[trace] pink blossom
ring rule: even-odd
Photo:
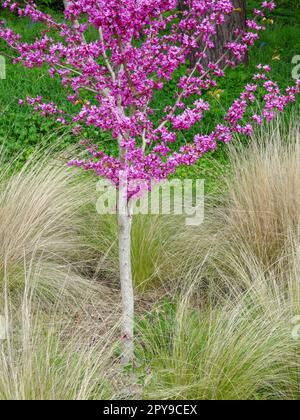
[[[225,47],[226,53],[223,61],[210,62],[206,65],[209,50],[215,48],[217,29],[235,9],[231,0],[184,0],[184,4],[189,7],[189,12],[178,13],[179,0],[72,0],[62,22],[57,21],[51,16],[38,10],[33,2],[26,2],[24,6],[11,0],[5,0],[2,5],[21,17],[28,17],[44,26],[39,38],[31,42],[24,42],[20,36],[0,23],[0,38],[11,48],[15,55],[14,62],[29,67],[48,67],[50,77],[59,78],[68,99],[77,109],[71,114],[53,102],[45,102],[41,97],[20,99],[19,105],[28,105],[42,115],[69,126],[74,135],[80,136],[85,126],[91,126],[100,132],[109,132],[112,140],[118,144],[119,156],[111,156],[96,145],[97,140],[79,141],[87,152],[84,158],[70,161],[69,165],[82,167],[110,180],[118,187],[120,171],[125,172],[129,181],[144,180],[146,185],[150,185],[152,180],[160,181],[165,179],[181,165],[193,165],[206,153],[218,148],[218,142],[230,143],[235,133],[252,136],[255,125],[271,120],[291,102],[295,100],[300,90],[300,83],[281,92],[279,86],[269,78],[271,69],[269,65],[259,65],[256,73],[211,133],[207,133],[203,124],[204,115],[211,112],[210,103],[203,99],[206,93],[219,88],[220,79],[226,77],[226,66],[234,67],[241,61],[265,28],[262,22],[266,12],[274,10],[274,1],[264,1],[260,9],[254,11],[255,19],[247,20],[247,29],[236,31],[231,41]],[[176,94],[172,103],[157,109],[153,107],[155,91],[163,89],[171,80],[176,87]],[[177,147],[178,133],[195,127],[199,132],[190,143]],[[197,57],[197,65],[176,80],[177,70],[188,61],[192,53]],[[98,36],[87,42],[85,35],[88,26],[93,26]],[[253,115],[253,106],[263,96],[262,111]],[[133,187],[132,197],[141,192]]]
[[[262,4],[262,8],[269,9],[271,11],[273,11],[276,7],[276,6],[275,2],[271,1],[264,1]]]

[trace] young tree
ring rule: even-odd
[[[2,26],[0,36],[14,52],[14,62],[29,67],[48,65],[50,77],[60,77],[68,98],[74,105],[74,115],[53,102],[45,103],[41,97],[20,99],[20,105],[28,104],[44,116],[54,118],[62,124],[71,126],[74,134],[79,136],[84,126],[92,126],[101,131],[108,131],[118,146],[118,154],[108,154],[104,146],[88,145],[86,159],[70,161],[70,165],[94,171],[98,176],[108,179],[119,189],[118,220],[119,229],[120,277],[123,305],[124,363],[133,360],[133,331],[134,299],[130,251],[131,247],[132,201],[145,187],[150,188],[152,181],[159,182],[168,178],[180,165],[193,165],[206,153],[216,149],[219,142],[229,143],[235,133],[252,136],[253,125],[272,120],[276,111],[282,111],[299,94],[299,84],[281,93],[277,84],[269,78],[270,67],[261,65],[253,78],[210,134],[198,133],[189,143],[177,145],[177,132],[188,131],[202,120],[205,113],[209,113],[212,97],[208,93],[218,87],[219,79],[225,77],[224,67],[233,66],[243,60],[249,48],[259,37],[264,16],[275,8],[274,1],[264,1],[260,9],[254,10],[255,19],[247,20],[247,28],[234,31],[235,39],[225,43],[223,56],[215,61],[206,61],[216,47],[214,40],[218,30],[234,12],[232,0],[184,0],[185,12],[179,11],[179,0],[70,0],[65,13],[66,21],[58,22],[50,15],[40,12],[31,0],[23,7],[11,0],[4,0],[3,6],[20,15],[44,23],[45,27],[39,38],[30,43],[22,41],[21,37],[10,29]],[[159,110],[154,108],[153,101],[156,90],[166,89],[171,80],[177,83],[177,94],[170,98],[169,106]],[[188,69],[185,75],[177,71],[196,50],[197,59],[192,70]],[[260,114],[253,111],[257,98],[263,98]],[[88,25],[93,27],[95,37],[87,41],[86,30]],[[197,51],[200,43],[203,47],[202,52]]]

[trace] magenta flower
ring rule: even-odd
[[[4,26],[0,27],[0,36],[15,51],[15,61],[29,68],[48,65],[50,77],[59,77],[68,97],[73,104],[81,106],[76,114],[70,115],[53,102],[45,103],[41,97],[21,99],[20,105],[28,104],[43,116],[53,116],[59,123],[71,125],[73,134],[80,136],[85,125],[111,132],[112,140],[117,141],[121,153],[118,158],[108,156],[96,146],[86,149],[90,156],[87,160],[73,161],[69,165],[81,166],[111,180],[118,186],[118,171],[126,172],[128,179],[141,179],[161,181],[176,171],[180,165],[192,165],[208,151],[216,148],[219,141],[228,143],[235,132],[252,136],[254,124],[262,124],[264,120],[270,120],[294,100],[299,90],[299,83],[282,94],[278,85],[269,78],[270,66],[258,65],[258,72],[230,108],[224,118],[210,135],[196,134],[193,143],[180,148],[176,153],[170,145],[176,143],[178,131],[187,131],[197,124],[201,123],[205,114],[210,112],[210,104],[201,98],[207,92],[218,88],[220,78],[225,77],[224,66],[234,64],[229,57],[234,56],[236,61],[241,61],[264,27],[262,21],[264,10],[274,10],[275,4],[271,1],[264,1],[260,10],[255,10],[256,19],[247,21],[247,31],[237,31],[236,38],[226,45],[228,56],[223,59],[203,66],[202,59],[207,57],[207,51],[214,48],[216,27],[222,24],[234,8],[230,0],[192,0],[190,11],[179,15],[177,11],[178,0],[126,0],[72,0],[65,14],[69,23],[57,22],[49,15],[39,11],[33,2],[27,2],[24,7],[10,0],[5,0],[2,6],[18,13],[20,17],[29,16],[32,20],[44,23],[46,31],[32,43],[23,42],[20,36]],[[153,98],[155,91],[163,89],[174,76],[175,71],[183,64],[193,51],[200,57],[191,72],[178,80],[178,94],[173,103],[164,110],[153,109]],[[81,24],[82,16],[87,16],[88,24],[97,29],[99,37],[89,42],[85,38],[86,24]],[[250,111],[263,89],[265,102],[261,115],[255,115]],[[90,100],[80,101],[82,91],[89,92]],[[153,116],[157,111],[162,120],[155,126]],[[199,96],[191,105],[189,99],[193,95]],[[56,31],[60,39],[53,39],[52,31]]]

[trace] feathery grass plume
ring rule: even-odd
[[[202,291],[206,292],[210,284],[222,288],[219,280],[228,277],[230,282],[234,281],[237,288],[246,289],[257,279],[267,271],[279,278],[285,278],[285,273],[294,262],[296,243],[300,244],[300,186],[299,182],[300,168],[300,128],[294,118],[287,129],[285,122],[279,121],[269,129],[263,128],[252,140],[248,146],[238,144],[232,147],[230,152],[231,166],[231,174],[226,176],[226,188],[214,203],[208,200],[204,224],[199,228],[190,231],[190,239],[194,244],[194,252],[187,262],[185,270],[198,275]],[[250,278],[251,284],[247,283]]]
[[[292,338],[292,317],[299,309],[299,300],[294,307],[291,300],[287,299],[285,290],[274,280],[270,288],[270,279],[261,279],[260,283],[244,292],[224,300],[220,297],[218,305],[207,306],[205,310],[197,308],[192,297],[198,279],[190,279],[191,288],[175,304],[167,306],[145,317],[138,325],[139,341],[138,358],[149,373],[145,381],[144,398],[157,399],[237,400],[270,399],[299,399],[299,343]],[[299,279],[291,276],[289,288],[290,295],[299,296]]]
[[[74,170],[67,168],[60,154],[50,160],[51,151],[47,148],[36,152],[20,171],[11,172],[10,167],[2,163],[0,179],[0,284],[2,288],[4,276],[8,280],[10,291],[22,291],[24,280],[24,274],[27,270],[35,274],[30,276],[36,290],[46,303],[52,300],[63,291],[64,298],[68,296],[73,299],[84,296],[90,293],[98,293],[101,285],[95,285],[80,274],[80,269],[85,266],[85,257],[88,253],[82,243],[80,236],[81,226],[84,222],[81,213],[93,196],[94,184],[90,179],[83,177],[74,177]]]
[[[33,301],[31,279],[26,275],[23,281],[25,285],[23,296],[18,309],[14,306],[9,295],[5,293],[5,309],[3,317],[5,324],[6,335],[5,340],[0,341],[0,400],[89,400],[114,398],[115,394],[122,383],[117,381],[121,378],[118,359],[114,353],[117,345],[115,338],[117,325],[110,330],[101,331],[98,320],[83,316],[75,320],[69,317],[60,309],[60,302],[54,303],[51,312],[41,311]]]
[[[264,131],[261,136],[251,143],[247,149],[241,152],[237,151],[232,154],[233,175],[230,179],[228,208],[226,212],[226,223],[229,233],[234,233],[234,237],[239,238],[241,242],[250,246],[252,252],[266,267],[270,267],[281,258],[290,234],[299,234],[300,210],[300,187],[299,183],[300,169],[300,133],[299,126],[293,126],[285,137],[280,130],[280,125],[268,132]]]

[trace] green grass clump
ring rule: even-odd
[[[143,396],[147,399],[242,400],[256,400],[299,399],[299,366],[297,361],[299,356],[298,344],[292,337],[291,319],[299,309],[299,302],[294,308],[285,297],[285,291],[274,284],[274,288],[265,289],[263,278],[259,286],[251,288],[246,292],[219,304],[203,309],[196,309],[192,299],[186,294],[174,304],[155,311],[138,323],[139,341],[141,346],[138,350],[138,360],[149,374],[146,378]],[[295,277],[294,283],[299,297],[299,288]]]
[[[187,236],[184,236],[186,229],[184,218],[173,216],[174,217],[149,215],[146,216],[140,215],[133,216],[132,243],[132,258],[133,278],[135,287],[138,292],[152,290],[157,287],[170,287],[176,277],[180,275],[180,269],[184,259],[183,250],[186,254],[191,247]],[[95,262],[94,269],[94,278],[105,277],[117,284],[119,275],[118,266],[118,250],[117,221],[115,216],[98,215],[93,209],[87,217],[84,229],[84,235],[87,247],[92,250],[90,260]]]

